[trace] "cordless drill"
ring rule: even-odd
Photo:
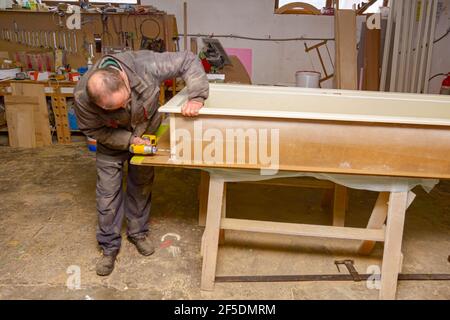
[[[145,155],[152,155],[156,154],[157,151],[156,142],[157,139],[155,135],[143,135],[141,138],[150,142],[150,145],[143,145],[131,144],[129,148],[130,153]]]

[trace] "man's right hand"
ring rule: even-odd
[[[151,144],[149,140],[143,139],[139,137],[134,137],[132,140],[132,144],[139,145],[151,145]]]

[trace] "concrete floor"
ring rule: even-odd
[[[158,245],[158,251],[151,257],[141,257],[128,241],[124,241],[115,271],[108,277],[98,277],[95,273],[95,262],[100,255],[95,238],[96,219],[95,198],[95,158],[82,143],[66,146],[55,146],[30,150],[17,150],[0,146],[0,299],[294,299],[376,299],[379,291],[367,289],[365,282],[279,283],[217,283],[214,293],[199,291],[201,269],[200,244],[203,228],[197,226],[199,171],[172,169],[157,169],[151,218],[151,236]],[[368,266],[381,264],[382,245],[378,244],[371,257],[359,257],[354,254],[359,242],[228,232],[225,245],[219,250],[218,275],[273,274],[328,274],[337,272],[333,262],[337,259],[348,258],[354,259],[358,272],[365,273]],[[418,196],[407,214],[404,241],[404,273],[450,273],[450,264],[447,260],[450,252],[450,181],[443,181],[430,195],[419,189],[414,190]],[[263,219],[276,215],[278,221],[329,224],[332,216],[319,206],[323,191],[237,184],[228,188],[228,216]],[[398,293],[398,299],[450,299],[450,282],[400,282]],[[363,227],[367,222],[369,213],[376,199],[376,193],[351,190],[349,198],[348,226]],[[77,290],[68,289],[66,284],[71,266],[80,267],[81,288]],[[161,237],[168,233],[180,234],[181,240],[173,242],[179,249],[178,254],[161,242]]]

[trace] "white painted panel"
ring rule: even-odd
[[[367,122],[450,126],[450,96],[376,92],[365,92],[345,90],[333,90],[259,86],[216,84],[210,84],[210,96],[205,103],[205,107],[201,110],[201,114],[214,115],[284,118],[301,119],[328,120]],[[185,89],[161,108],[159,112],[180,113],[180,107],[187,101],[187,90]]]

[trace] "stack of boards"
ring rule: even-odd
[[[428,93],[431,64],[437,15],[438,0],[391,0],[390,5],[391,9],[388,20],[386,34],[384,49],[380,87],[380,91],[419,93]]]
[[[8,128],[9,142],[11,147],[31,148],[51,145],[52,141],[51,137],[47,104],[44,89],[44,85],[35,84],[11,83],[12,94],[5,96],[6,119]]]

